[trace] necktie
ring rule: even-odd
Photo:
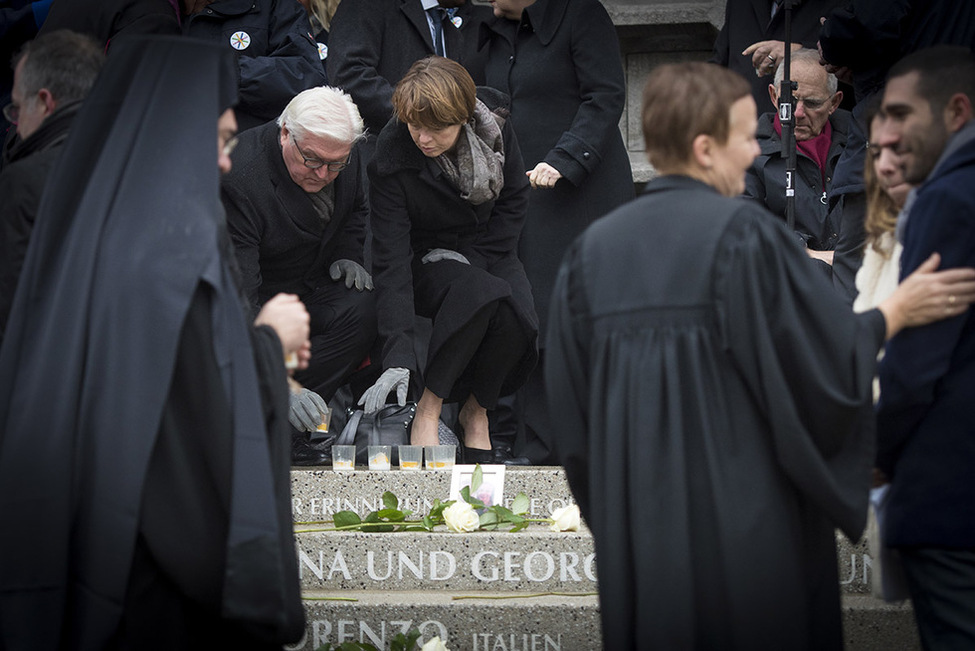
[[[438,56],[445,56],[443,41],[443,19],[446,11],[441,7],[435,7],[427,10],[430,14],[433,24],[433,37],[435,52]]]

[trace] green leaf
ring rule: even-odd
[[[528,513],[530,506],[530,501],[526,494],[522,492],[516,496],[511,505],[511,511],[520,515],[524,515]]]
[[[379,512],[374,511],[367,514],[363,521],[363,522],[368,523],[374,523],[380,521]]]
[[[470,503],[471,501],[470,488],[469,486],[465,486],[460,489],[460,494],[463,501]]]
[[[333,516],[333,522],[336,527],[342,527],[356,525],[362,523],[360,518],[354,511],[338,511]]]
[[[434,519],[438,519],[442,521],[442,512],[454,501],[450,501],[443,503],[438,499],[435,499],[434,503],[429,513],[429,516]]]
[[[390,651],[413,651],[417,648],[419,639],[421,634],[418,629],[415,628],[410,630],[407,634],[397,633],[392,639],[390,645]]]
[[[479,515],[479,523],[481,527],[492,527],[496,529],[499,522],[498,516],[493,510],[489,510]]]
[[[525,521],[521,521],[523,522],[517,524],[508,531],[512,533],[521,531],[529,526],[529,522]]]
[[[393,522],[400,522],[406,519],[403,512],[396,509],[384,509],[377,512],[377,516],[382,520]]]
[[[395,526],[391,524],[383,523],[364,523],[361,525],[362,531],[369,532],[391,532],[395,530]]]
[[[470,490],[475,491],[479,488],[482,483],[483,479],[483,471],[480,464],[476,464],[472,477],[470,485]]]
[[[429,514],[423,517],[423,525],[426,530],[432,531],[435,525],[433,518]]]
[[[398,509],[399,501],[397,497],[391,491],[387,491],[382,494],[382,499],[385,509]]]

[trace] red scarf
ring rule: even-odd
[[[828,158],[828,154],[831,144],[831,138],[832,130],[830,122],[827,120],[820,134],[814,138],[797,143],[797,152],[801,152],[817,164],[821,172],[822,186],[822,190],[826,191],[826,166]],[[775,113],[773,126],[780,139],[782,136],[782,128],[778,113]]]

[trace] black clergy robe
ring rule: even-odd
[[[277,648],[302,636],[304,621],[291,521],[286,377],[280,340],[267,328],[253,328],[242,301],[219,197],[216,120],[236,95],[235,60],[215,45],[181,37],[120,40],[78,115],[39,210],[0,354],[0,650],[9,651],[235,648]]]
[[[878,310],[856,316],[842,303],[779,220],[743,200],[723,198],[713,188],[686,177],[660,177],[649,184],[645,195],[598,221],[579,238],[563,260],[552,305],[546,373],[551,413],[560,437],[553,442],[595,541],[605,649],[842,649],[834,526],[856,541],[864,524],[873,451],[870,384],[886,325]]]

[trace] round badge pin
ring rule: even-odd
[[[326,44],[318,42],[317,47],[320,60],[325,60],[328,55],[328,48]]]
[[[245,31],[237,31],[230,36],[230,44],[235,50],[242,51],[249,47],[252,38]]]
[[[451,22],[455,27],[459,29],[462,25],[463,23],[463,19],[459,16],[454,16],[451,20]]]

